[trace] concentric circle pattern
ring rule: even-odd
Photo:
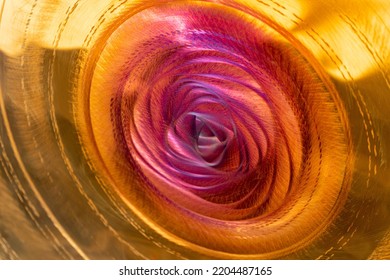
[[[347,132],[332,92],[306,59],[283,37],[260,21],[233,9],[214,4],[188,4],[184,5],[166,5],[143,10],[124,22],[109,38],[95,63],[91,86],[86,91],[86,103],[80,105],[90,117],[91,133],[113,188],[118,189],[131,207],[157,231],[163,231],[166,237],[201,250],[240,254],[269,254],[274,257],[275,251],[288,251],[302,241],[302,235],[311,238],[326,227],[344,201],[343,196],[347,189],[345,173],[349,161]],[[327,167],[334,158],[338,159],[331,176]]]
[[[15,213],[36,241],[39,256],[26,249],[19,249],[15,242],[0,235],[5,258],[241,258],[267,259],[282,258],[389,258],[390,214],[387,197],[389,193],[386,136],[390,128],[386,115],[390,107],[384,93],[388,93],[389,50],[384,39],[376,39],[374,29],[385,35],[387,31],[378,27],[374,16],[358,21],[358,11],[347,9],[347,1],[335,8],[321,1],[329,31],[325,31],[320,18],[313,19],[313,12],[318,10],[317,4],[304,5],[298,1],[289,0],[279,4],[273,1],[100,1],[92,12],[92,1],[61,1],[56,7],[32,1],[20,36],[0,44],[2,69],[1,87],[2,135],[2,168],[0,187],[8,190],[4,204],[23,206],[27,214]],[[49,26],[33,21],[40,11],[48,11]],[[22,235],[3,218],[10,235]],[[372,98],[378,88],[384,92]],[[372,6],[378,16],[382,9]],[[5,12],[0,24],[8,19]],[[21,47],[11,50],[11,43]],[[46,30],[42,35],[33,30]],[[379,19],[388,18],[384,13]]]

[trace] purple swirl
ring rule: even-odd
[[[305,244],[326,227],[341,203],[347,153],[344,130],[333,88],[321,71],[309,63],[300,44],[282,37],[283,30],[275,30],[257,18],[242,11],[217,4],[194,3],[190,4],[167,4],[146,9],[135,14],[120,25],[103,45],[96,62],[88,100],[93,137],[112,186],[120,192],[131,208],[152,228],[170,240],[197,251],[227,254],[278,256]],[[336,166],[332,178],[327,167],[334,157],[345,162]]]

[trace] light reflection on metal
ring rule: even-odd
[[[390,259],[390,192],[389,175],[390,99],[389,52],[390,3],[386,1],[272,1],[35,1],[0,1],[0,259],[208,259],[212,258],[353,259]]]

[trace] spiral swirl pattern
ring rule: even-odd
[[[135,13],[107,36],[96,51],[99,55],[91,56],[90,64],[93,74],[79,97],[79,122],[84,124],[80,128],[92,165],[99,171],[109,188],[118,192],[136,215],[153,230],[170,240],[192,250],[221,257],[280,257],[305,246],[326,229],[344,204],[349,187],[352,159],[349,149],[349,129],[345,121],[344,111],[332,84],[303,47],[275,26],[270,27],[264,18],[254,16],[242,10],[211,3],[176,3],[147,8]]]
[[[256,0],[13,0],[0,3],[0,259],[390,259],[390,98],[390,2],[377,0],[350,1]]]

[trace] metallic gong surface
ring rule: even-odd
[[[376,0],[343,1],[253,0],[186,1],[182,0],[150,1],[2,0],[0,7],[0,259],[390,259],[390,172],[389,168],[390,106],[390,2]]]

